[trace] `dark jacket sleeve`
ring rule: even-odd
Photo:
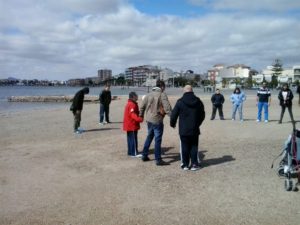
[[[205,111],[203,102],[200,100],[200,117],[199,124],[200,122],[199,126],[202,124],[205,118]]]
[[[215,101],[215,94],[213,94],[211,98],[211,101],[213,105]]]
[[[283,100],[282,91],[280,91],[278,95],[278,98],[281,103]]]
[[[222,105],[225,101],[225,99],[223,95],[221,95],[222,103]]]
[[[174,108],[173,109],[171,113],[170,120],[170,126],[174,128],[175,126],[176,128],[176,124],[179,114],[179,106],[180,102],[178,101],[177,101]]]

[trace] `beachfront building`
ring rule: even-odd
[[[276,77],[279,84],[286,83],[290,84],[298,80],[299,82],[300,80],[300,65],[296,66],[291,67],[293,68],[288,68],[282,69],[281,74],[278,75],[278,77]],[[264,80],[268,81],[266,82],[271,82],[273,74],[274,74],[273,67],[274,66],[267,66],[267,68],[262,70],[261,74],[257,75],[255,78],[257,82],[257,83],[261,83]]]
[[[98,70],[98,77],[100,82],[101,82],[112,79],[112,70],[108,69],[102,69]]]
[[[174,77],[175,73],[170,69],[168,68],[164,68],[166,69],[161,69],[160,72],[160,80],[166,81],[165,82]]]
[[[85,85],[99,85],[101,82],[100,77],[89,77],[85,78]]]
[[[66,83],[68,84],[66,85],[73,86],[81,86],[85,84],[85,79],[69,79]]]
[[[159,79],[160,77],[160,69],[156,66],[147,65],[143,65],[143,66],[130,67],[125,70],[125,79],[128,84],[140,86],[144,84],[145,83],[147,79]]]
[[[247,78],[248,79],[250,75],[257,73],[255,70],[251,70],[251,67],[247,66],[243,64],[237,64],[230,66],[225,67],[223,64],[216,64],[212,69],[208,70],[207,75],[208,73],[208,80],[210,80],[212,84],[216,86],[218,88],[235,88],[236,84],[238,84],[243,85],[243,84]]]

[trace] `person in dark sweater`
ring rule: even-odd
[[[214,120],[216,115],[216,111],[218,110],[219,112],[219,116],[221,120],[224,120],[223,110],[223,104],[225,101],[225,99],[223,95],[221,94],[219,89],[216,89],[215,95],[214,93],[211,98],[212,106],[212,111],[211,120]]]
[[[80,126],[81,118],[81,114],[83,107],[84,95],[89,93],[89,89],[87,86],[76,93],[72,101],[72,105],[71,105],[70,109],[72,112],[74,116],[74,132],[76,133],[80,133],[80,130],[78,129]]]
[[[199,169],[198,156],[198,147],[200,131],[200,126],[205,119],[205,115],[204,106],[201,100],[194,94],[191,86],[187,84],[184,88],[184,93],[182,97],[177,101],[175,106],[171,113],[170,122],[171,127],[175,128],[178,117],[179,117],[179,132],[181,143],[181,153],[182,163],[181,167],[185,170],[189,170],[190,159],[191,161],[191,165],[190,170],[194,171]]]
[[[289,114],[292,122],[294,122],[293,114],[292,109],[292,101],[294,96],[293,95],[292,91],[289,89],[287,84],[284,84],[282,89],[279,93],[278,98],[280,102],[281,110],[280,118],[278,123],[281,124],[286,108],[288,108]]]
[[[268,110],[271,103],[271,93],[269,89],[267,88],[266,83],[267,82],[263,82],[262,87],[258,90],[257,94],[257,98],[256,98],[258,110],[257,118],[257,122],[260,122],[262,118],[262,108],[264,111],[264,119],[266,123],[269,121],[269,114]]]
[[[100,114],[100,119],[99,123],[100,125],[104,125],[104,123],[110,123],[109,114],[109,106],[111,102],[111,95],[110,86],[108,85],[106,85],[104,89],[99,95],[100,107],[100,111],[99,116]],[[104,116],[105,114],[105,118],[106,122],[104,122]]]

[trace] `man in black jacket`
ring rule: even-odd
[[[182,167],[185,171],[189,169],[190,160],[191,158],[191,170],[194,171],[199,169],[198,158],[198,147],[200,131],[200,126],[205,119],[205,115],[204,106],[202,102],[199,98],[194,95],[192,88],[189,84],[184,87],[184,92],[183,97],[178,100],[171,114],[170,125],[171,127],[175,128],[178,116],[179,118],[179,132],[181,144]]]
[[[77,129],[80,127],[81,116],[81,114],[83,107],[84,95],[89,93],[89,89],[87,86],[76,93],[73,99],[72,104],[70,108],[74,116],[74,131],[75,133],[79,133],[81,132]]]
[[[211,120],[213,120],[215,119],[217,108],[219,112],[219,116],[221,120],[224,120],[223,109],[222,111],[223,107],[223,103],[225,102],[225,99],[223,95],[221,94],[219,89],[216,89],[215,95],[214,93],[211,98],[212,105],[213,103],[212,109],[213,107],[211,118]]]
[[[106,123],[110,123],[109,116],[109,106],[111,102],[111,95],[110,86],[108,85],[106,85],[104,89],[100,94],[99,96],[100,104],[100,119],[99,124],[103,125],[104,123],[104,114],[105,116]]]

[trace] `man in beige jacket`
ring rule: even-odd
[[[142,159],[144,162],[150,160],[148,156],[149,152],[149,148],[154,137],[155,139],[155,160],[157,166],[167,165],[167,163],[162,160],[161,155],[161,146],[162,138],[164,127],[163,121],[165,114],[170,116],[172,108],[170,104],[167,96],[164,92],[165,88],[165,83],[159,79],[156,83],[156,87],[153,88],[151,93],[145,96],[142,102],[140,109],[140,117],[144,117],[145,114],[145,119],[147,122],[148,133],[145,141],[142,155]]]

